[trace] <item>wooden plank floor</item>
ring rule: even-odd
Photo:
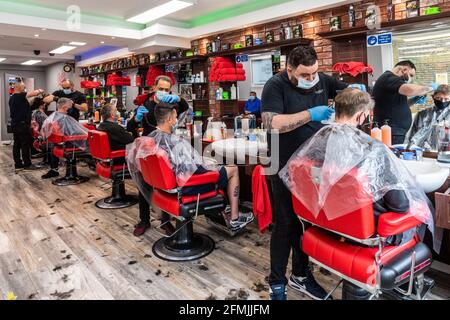
[[[196,231],[210,235],[216,242],[216,250],[208,256],[198,261],[183,263],[174,263],[163,261],[153,256],[151,246],[160,236],[151,228],[142,238],[133,237],[132,232],[138,216],[138,205],[120,210],[103,210],[95,207],[93,202],[110,194],[110,184],[85,167],[79,166],[79,173],[91,178],[89,182],[77,186],[59,187],[39,178],[45,171],[14,173],[11,156],[11,147],[1,145],[0,150],[0,298],[10,291],[20,299],[262,299],[268,299],[268,287],[265,279],[269,272],[269,247],[270,231],[263,235],[258,232],[256,222],[250,226],[248,231],[234,238],[225,235],[207,224],[202,216],[194,225]],[[433,292],[432,299],[446,299],[450,298],[449,279],[445,274],[439,278],[447,285],[437,287]],[[337,278],[326,275],[315,269],[316,279],[329,291],[337,282]],[[289,299],[310,299],[304,295],[288,289]],[[136,190],[132,184],[127,182],[127,193],[136,194]],[[333,295],[339,299],[341,293],[339,288]]]

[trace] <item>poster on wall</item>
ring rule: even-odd
[[[448,85],[448,73],[436,73],[435,76],[435,82],[440,85],[443,84]]]
[[[270,56],[263,56],[265,57],[260,57],[256,59],[252,59],[251,61],[252,79],[252,86],[262,86],[273,76],[272,61],[272,57]]]

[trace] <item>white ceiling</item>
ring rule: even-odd
[[[196,0],[197,4],[165,17],[154,24],[140,30],[129,24],[117,23],[113,21],[126,22],[126,18],[169,0],[76,0],[0,0],[0,7],[6,3],[5,10],[0,10],[0,36],[6,36],[0,42],[0,57],[11,56],[34,58],[33,50],[40,49],[41,53],[39,59],[46,61],[50,58],[50,63],[72,59],[81,52],[106,45],[124,48],[127,54],[135,52],[144,53],[151,53],[168,50],[175,48],[190,48],[190,40],[221,32],[242,28],[244,24],[249,26],[297,15],[309,11],[317,10],[333,6],[347,4],[355,0],[317,0],[313,1],[293,0],[269,7],[194,27],[182,23],[215,11],[249,2],[251,0]],[[68,28],[64,21],[67,6],[77,4],[83,13],[96,16],[115,17],[110,23],[106,23],[104,19],[85,19],[81,15],[81,23],[78,29]],[[65,54],[47,58],[48,52],[71,41],[86,42],[87,45],[69,52]],[[17,8],[21,8],[28,3],[34,11],[21,13]],[[96,63],[94,58],[87,58],[86,63]],[[9,9],[8,4],[13,7],[16,5],[16,12]],[[118,54],[124,55],[124,50],[117,50]],[[105,55],[110,59],[114,58],[109,53]],[[41,11],[46,14],[31,13]],[[35,38],[33,34],[39,34],[39,38]],[[100,61],[105,56],[98,56]]]

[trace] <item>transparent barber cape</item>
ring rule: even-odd
[[[51,135],[70,137],[80,137],[80,139],[71,139],[70,143],[72,147],[76,147],[85,150],[87,147],[87,141],[88,129],[83,126],[79,122],[69,115],[58,112],[53,112],[50,116],[46,118],[42,126],[41,131],[41,135],[46,141]],[[85,135],[85,139],[81,138]]]
[[[434,234],[433,208],[430,202],[423,191],[418,187],[414,178],[393,152],[382,143],[373,139],[363,132],[351,126],[338,124],[331,124],[320,130],[294,153],[285,167],[280,171],[279,175],[293,195],[316,217],[322,210],[329,221],[338,218],[362,208],[383,198],[386,193],[391,190],[403,190],[408,199],[411,214],[428,226],[429,230]],[[349,183],[350,179],[342,179],[352,171],[361,186],[357,188],[353,185],[344,185]],[[337,194],[329,193],[335,185],[344,192]],[[315,181],[314,188],[304,182],[306,178]],[[304,173],[305,175],[293,175],[295,171]],[[312,162],[314,168],[310,170]]]

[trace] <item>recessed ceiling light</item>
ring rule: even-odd
[[[39,34],[34,34],[34,37],[39,37]]]
[[[106,43],[104,41],[100,41],[101,45],[102,44]]]
[[[7,59],[5,58],[0,58],[0,62],[2,62]]]
[[[42,31],[46,31],[48,29],[44,28],[41,28]]]
[[[67,52],[76,48],[75,46],[70,46],[64,45],[62,46],[61,46],[51,51],[50,52],[50,53],[57,54],[62,54]]]
[[[86,42],[77,42],[73,41],[69,43],[69,45],[76,46],[82,46],[86,45]]]
[[[172,0],[170,1],[143,12],[127,19],[127,21],[131,22],[140,23],[147,23],[162,17],[173,13],[193,5],[194,3],[183,0]]]
[[[111,39],[115,39],[114,35],[112,38],[111,36]]]
[[[20,64],[25,65],[32,65],[36,64],[40,62],[42,62],[42,60],[30,60],[26,61]]]

